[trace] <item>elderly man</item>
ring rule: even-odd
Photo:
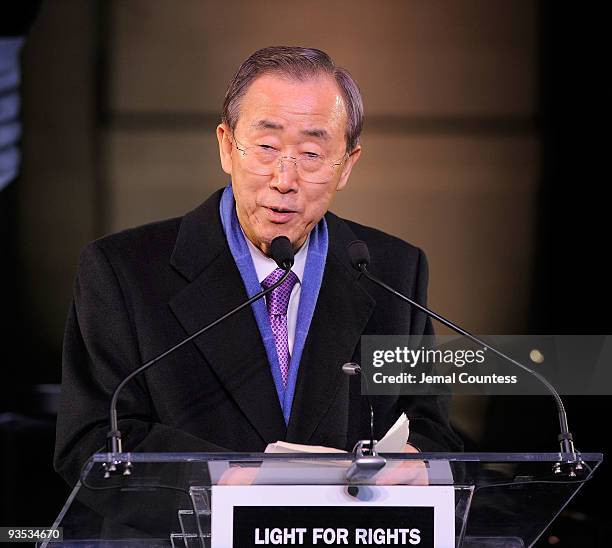
[[[271,240],[280,235],[288,236],[296,252],[292,275],[266,301],[260,300],[172,354],[127,385],[119,400],[119,424],[127,451],[263,451],[268,443],[278,440],[351,449],[357,440],[369,437],[369,416],[358,378],[342,375],[341,365],[348,361],[359,361],[360,337],[365,334],[423,334],[432,332],[428,318],[368,283],[350,265],[346,246],[357,238],[366,241],[372,254],[371,271],[422,303],[426,300],[427,266],[421,250],[379,231],[341,219],[328,212],[336,192],[344,189],[362,150],[358,142],[364,114],[359,90],[350,75],[319,50],[294,47],[271,47],[255,52],[242,65],[227,89],[221,124],[216,128],[221,162],[232,183],[185,216],[132,229],[92,242],[82,253],[65,339],[62,398],[57,431],[56,468],[73,484],[85,459],[104,446],[109,398],[120,380],[134,369],[277,280],[280,270],[269,256]],[[412,422],[408,450],[454,450],[461,445],[448,425],[445,402],[435,397],[402,397],[376,399],[376,435],[380,437],[404,411]]]

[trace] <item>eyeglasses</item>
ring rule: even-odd
[[[274,147],[267,145],[243,146],[232,136],[235,148],[239,151],[244,162],[244,169],[256,175],[273,175],[276,169],[281,169],[285,160],[293,163],[300,179],[308,183],[323,184],[329,182],[334,176],[336,167],[343,165],[349,155],[346,153],[341,162],[330,163],[325,156],[312,152],[304,152],[295,157],[281,155],[281,151]]]

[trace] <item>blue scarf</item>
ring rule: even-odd
[[[328,248],[328,234],[326,222],[323,217],[311,232],[302,283],[293,350],[291,356],[287,386],[283,387],[274,336],[269,323],[269,319],[264,299],[260,299],[251,305],[266,351],[275,385],[285,421],[288,425],[295,389],[300,361],[316,304],[323,276]],[[261,291],[260,285],[247,243],[237,217],[231,182],[224,190],[220,203],[220,213],[222,225],[233,257],[243,280],[249,298]]]

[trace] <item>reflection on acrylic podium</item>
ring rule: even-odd
[[[384,455],[387,463],[382,470],[347,479],[352,455],[326,454],[164,453],[137,453],[116,455],[116,469],[109,473],[109,455],[101,452],[90,459],[54,525],[63,528],[63,540],[43,542],[40,546],[59,547],[172,546],[176,547],[285,546],[366,546],[393,545],[449,547],[531,547],[586,482],[595,481],[594,474],[603,457],[598,453],[580,455],[553,453],[432,453]],[[408,480],[413,485],[397,485]]]

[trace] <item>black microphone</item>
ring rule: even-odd
[[[576,455],[572,435],[569,431],[566,411],[560,395],[550,382],[540,374],[503,353],[447,319],[395,290],[371,274],[367,268],[370,262],[370,254],[366,243],[360,240],[355,240],[348,245],[347,249],[352,266],[357,270],[363,273],[369,280],[442,323],[454,331],[489,350],[508,362],[532,375],[541,382],[554,397],[558,412],[560,427],[560,433],[558,437],[562,454],[571,455],[570,466],[569,476],[575,476],[577,471],[582,470],[582,461]],[[554,469],[555,473],[561,473],[561,462],[557,462]]]
[[[122,452],[122,444],[121,433],[118,428],[117,409],[117,404],[119,393],[128,382],[167,356],[210,329],[274,290],[286,280],[291,270],[294,260],[293,248],[289,239],[285,236],[278,236],[271,242],[270,253],[279,267],[286,271],[282,277],[274,284],[268,288],[258,293],[241,304],[186,338],[174,346],[164,351],[129,374],[118,384],[113,393],[110,404],[110,429],[107,435],[106,449],[108,454],[108,463],[103,463],[105,471],[105,477],[110,477],[110,474],[117,471],[117,466],[123,465],[123,474],[128,476],[131,472],[131,464],[128,460],[124,465],[117,455]]]
[[[285,236],[278,236],[271,241],[270,248],[270,252],[272,257],[281,269],[288,270],[294,265],[294,251],[290,240]]]
[[[349,258],[352,266],[357,269],[361,271],[362,266],[367,268],[370,262],[370,257],[369,250],[366,243],[360,240],[353,240],[347,247]]]

